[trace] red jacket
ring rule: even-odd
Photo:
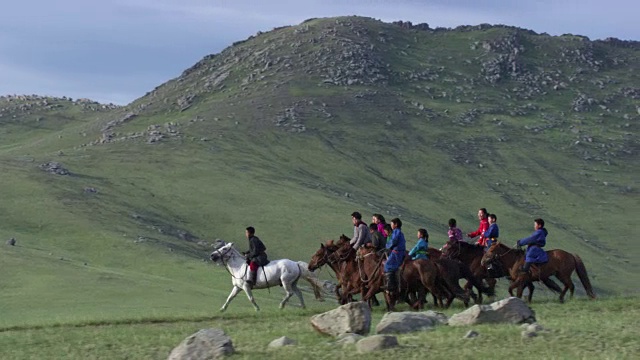
[[[483,218],[485,219],[480,220],[479,226],[477,230],[466,235],[471,238],[473,238],[479,236],[481,236],[480,237],[476,243],[477,244],[482,246],[486,246],[486,240],[484,236],[484,232],[489,228],[489,223],[487,218]]]

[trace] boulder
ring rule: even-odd
[[[338,344],[345,346],[355,344],[359,341],[365,337],[362,335],[350,333],[344,333],[346,334],[339,335],[335,343]]]
[[[391,312],[385,314],[378,325],[376,327],[376,334],[405,333],[417,331],[431,330],[436,326],[442,323],[440,318],[434,315],[436,313],[416,312]]]
[[[221,329],[211,328],[207,329],[202,329],[188,337],[172,350],[167,360],[185,360],[208,359],[214,359],[221,358],[234,352],[232,341]]]
[[[515,324],[535,322],[535,314],[531,308],[521,299],[515,297],[511,297],[493,303],[489,305],[475,305],[461,313],[455,314],[449,318],[448,324],[451,326],[459,326],[488,323],[508,323]]]
[[[389,335],[375,335],[366,337],[356,343],[356,348],[359,353],[366,353],[396,347],[399,345],[396,337]]]
[[[311,319],[311,323],[314,328],[321,333],[336,337],[342,334],[349,333],[364,335],[369,334],[371,323],[371,311],[367,303],[363,302],[352,302],[327,312],[313,316]]]

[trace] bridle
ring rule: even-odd
[[[497,261],[503,257],[511,252],[512,251],[517,250],[519,249],[513,248],[508,248],[510,249],[501,254],[492,253],[490,258],[485,261],[481,261],[481,263],[483,266]]]
[[[245,267],[245,274],[241,277],[235,277],[235,275],[229,270],[229,266],[227,266],[228,262],[225,262],[225,255],[226,255],[233,250],[232,246],[228,247],[224,253],[218,249],[214,250],[212,253],[213,255],[213,252],[217,252],[220,256],[220,260],[227,271],[234,279],[242,279],[245,277],[248,270],[248,266]]]

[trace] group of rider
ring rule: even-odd
[[[406,252],[406,242],[402,229],[402,221],[398,218],[391,219],[389,225],[382,214],[372,214],[372,223],[368,225],[362,221],[362,215],[358,212],[353,212],[351,216],[354,229],[350,244],[354,250],[364,247],[386,252],[388,257],[384,265],[385,284],[386,291],[393,292],[398,288],[397,273],[405,258]],[[533,221],[535,230],[531,236],[518,240],[516,246],[527,246],[525,263],[519,270],[524,273],[529,271],[531,264],[540,264],[548,262],[548,256],[542,248],[546,245],[546,237],[548,232],[544,227],[544,219],[538,218]],[[249,244],[249,251],[243,253],[246,258],[249,270],[247,283],[251,286],[255,285],[258,268],[269,263],[265,245],[255,234],[255,229],[251,226],[246,228],[246,234]],[[496,215],[488,213],[486,208],[480,208],[478,212],[479,226],[477,230],[466,234],[470,239],[477,238],[476,244],[487,249],[499,239],[499,232]],[[426,229],[420,228],[417,233],[418,241],[408,254],[413,260],[420,259],[428,259],[428,247],[429,235]],[[449,219],[448,240],[444,247],[452,246],[464,239],[455,219]]]

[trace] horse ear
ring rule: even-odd
[[[324,244],[321,243],[321,249],[324,249],[325,245],[324,247]]]

